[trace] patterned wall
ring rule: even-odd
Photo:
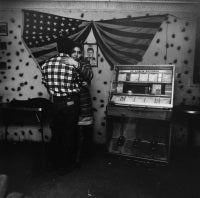
[[[168,21],[163,23],[158,33],[157,33],[143,59],[140,64],[167,64],[171,63],[176,65],[175,94],[175,104],[185,103],[186,104],[200,104],[200,98],[199,92],[200,88],[198,85],[192,85],[192,78],[194,57],[195,35],[196,24],[195,23],[195,17],[190,15],[183,15],[179,13],[177,17],[170,15]],[[21,10],[4,10],[0,15],[0,21],[8,22],[8,36],[0,36],[0,42],[7,42],[7,50],[0,50],[0,62],[5,61],[7,64],[7,70],[0,70],[0,96],[2,96],[2,102],[8,102],[14,99],[21,100],[37,97],[41,97],[48,98],[49,96],[45,88],[41,82],[41,73],[39,69],[29,53],[21,38],[22,30],[22,15]],[[105,111],[108,98],[112,73],[110,67],[99,49],[98,58],[98,67],[93,68],[94,76],[92,81],[91,92],[95,117],[94,135],[96,142],[101,143],[105,142]],[[67,17],[78,18],[88,20],[95,20],[119,18],[134,16],[143,16],[149,13],[128,11],[126,12],[105,12],[101,10],[82,11],[62,10],[56,12],[46,9],[42,11]],[[40,140],[41,136],[40,127],[32,123],[28,125],[20,121],[8,127],[8,138],[15,140]],[[184,142],[186,138],[185,126],[176,125],[176,133],[178,142]],[[51,135],[48,125],[45,125],[45,140],[49,141]],[[94,44],[95,40],[92,31],[86,41]],[[4,133],[4,128],[2,125],[0,129],[0,134]]]

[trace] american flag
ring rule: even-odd
[[[167,15],[160,15],[136,17],[130,17],[118,19],[95,21],[88,21],[49,14],[41,12],[27,10],[23,10],[24,16],[24,21],[23,38],[27,46],[36,60],[40,65],[49,58],[57,54],[56,45],[56,40],[62,36],[67,36],[77,42],[82,43],[84,42],[90,32],[91,28],[92,28],[98,45],[107,61],[111,66],[112,69],[115,64],[136,64],[141,61],[152,40],[159,29],[163,21],[166,19]]]
[[[90,22],[78,19],[69,18],[41,12],[27,10],[23,10],[24,21],[23,28],[23,33],[22,38],[39,65],[43,64],[44,61],[57,54],[57,46],[56,41],[59,37],[67,35],[67,36],[75,41],[82,43],[87,37],[90,31],[91,27]]]

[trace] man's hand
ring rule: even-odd
[[[66,58],[61,58],[61,63],[66,64],[68,64],[74,66],[76,68],[78,68],[79,64],[79,63],[72,58],[70,57]]]

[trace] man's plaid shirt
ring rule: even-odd
[[[68,65],[61,62],[61,59],[69,56],[65,54],[61,53],[60,52],[57,56],[50,59],[45,63],[42,65],[43,81],[43,82],[46,86],[51,94],[55,96],[66,96],[70,94],[77,93],[80,91],[77,72],[73,71],[76,69],[71,65]]]

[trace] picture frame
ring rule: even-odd
[[[7,36],[8,34],[8,26],[7,22],[0,22],[0,36]]]
[[[84,60],[89,61],[92,67],[98,67],[98,47],[96,43],[84,43]]]

